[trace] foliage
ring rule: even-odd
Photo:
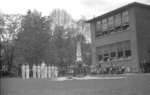
[[[56,52],[55,52],[57,56],[56,55],[58,65],[61,66],[66,66],[74,63],[75,53],[74,43],[74,39],[69,36],[68,35],[67,39],[65,35],[64,37],[65,29],[62,27],[57,26],[55,29],[54,39],[53,40],[56,48]]]
[[[11,72],[13,65],[14,53],[15,45],[15,41],[17,33],[19,32],[21,19],[22,17],[20,15],[16,14],[6,15],[7,14],[2,14],[1,17],[1,30],[0,35],[1,33],[0,40],[1,38],[0,46],[1,44],[0,50],[1,56],[0,58],[1,68],[6,68],[3,70],[10,72]]]
[[[32,11],[34,12],[29,11],[27,15],[24,18],[22,22],[22,31],[18,34],[18,38],[16,46],[17,50],[19,54],[18,53],[19,57],[18,58],[20,58],[21,56],[22,60],[23,60],[29,63],[30,64],[37,64],[42,61],[43,61],[45,57],[45,53],[47,49],[49,46],[49,38],[50,38],[48,34],[48,33],[43,26],[45,22],[44,21],[41,15],[38,11]]]
[[[22,16],[17,14],[18,15],[10,15],[0,16],[0,25],[4,27],[0,27],[0,33],[2,34],[1,38],[3,39],[3,44],[1,40],[1,46],[5,51],[3,57],[3,61],[4,65],[6,63],[11,67],[15,66],[15,70],[19,63],[20,64],[24,63],[35,64],[39,64],[42,62],[40,61],[45,61],[47,64],[56,65],[60,67],[66,67],[70,65],[75,63],[76,59],[76,51],[77,41],[81,41],[82,53],[83,61],[88,65],[92,64],[91,63],[91,48],[90,43],[86,43],[85,34],[86,30],[87,29],[83,28],[84,24],[82,20],[78,23],[76,23],[66,11],[62,10],[54,10],[51,14],[50,16],[42,16],[42,14],[36,10],[32,11],[29,10],[26,15]],[[84,31],[83,33],[81,32]]]

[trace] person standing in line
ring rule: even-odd
[[[55,78],[59,77],[58,76],[58,69],[59,68],[55,67]]]
[[[50,65],[49,67],[49,71],[50,79],[52,78],[52,66]]]
[[[32,69],[32,74],[34,79],[36,79],[36,66],[37,65],[33,64]]]
[[[49,65],[47,65],[47,78],[49,78]]]
[[[55,65],[53,68],[53,77],[55,80]]]
[[[45,74],[45,78],[47,78],[48,73],[48,69],[46,68],[48,68],[46,64],[45,67],[45,71],[44,69],[45,73],[44,71]]]
[[[53,66],[53,79],[55,79],[55,66]]]
[[[56,80],[56,65],[54,68],[54,77]]]
[[[36,78],[38,78],[38,65],[36,63],[35,67],[36,71]]]
[[[41,73],[40,75],[41,72],[40,69],[41,69],[39,63],[37,66],[37,74],[39,80],[40,78]]]
[[[21,67],[22,78],[25,79],[25,64],[22,64]]]
[[[26,79],[29,79],[30,69],[29,70],[29,66],[30,65],[26,64]]]
[[[43,71],[42,67],[42,63],[40,66],[40,78],[43,78],[43,74],[41,73],[43,73],[42,69]]]
[[[51,76],[51,80],[53,77],[53,65],[50,66],[50,71],[51,73],[50,72]]]
[[[54,79],[54,66],[52,64],[51,71],[51,79]]]
[[[25,68],[25,79],[27,79],[27,69],[26,65],[28,64],[24,64]]]
[[[37,63],[35,66],[35,74],[37,80]]]
[[[41,78],[43,79],[45,77],[45,73],[44,75],[45,71],[44,68],[45,70],[45,64],[46,63],[42,62],[41,67]]]
[[[51,78],[51,66],[49,64],[47,68],[48,68],[48,78],[52,79]]]

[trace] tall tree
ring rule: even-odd
[[[3,21],[2,25],[1,23],[2,26],[0,27],[4,30],[2,31],[1,32],[1,41],[6,41],[4,42],[8,41],[12,41],[17,38],[17,35],[21,28],[21,25],[22,15],[18,14],[4,14],[2,15]]]
[[[30,64],[35,64],[40,63],[40,62],[45,60],[46,56],[47,49],[49,46],[49,41],[50,37],[45,27],[45,22],[44,17],[41,16],[41,13],[35,10],[36,11],[31,12],[30,10],[27,15],[26,14],[22,22],[22,31],[18,34],[17,49],[20,52],[18,52],[22,59],[23,60],[29,63]]]
[[[15,45],[15,40],[19,31],[21,30],[19,30],[20,28],[21,20],[22,16],[18,14],[3,14],[1,18],[2,18],[1,21],[2,21],[1,24],[1,33],[0,31],[1,35],[0,37],[1,39],[1,44],[2,48],[1,48],[2,50],[0,51],[4,52],[2,54],[1,63],[4,65],[2,66],[7,66],[8,71],[10,72],[13,66],[14,53]]]
[[[67,38],[65,34],[64,36],[64,31],[66,30],[62,27],[60,26],[56,26],[58,27],[55,27],[54,35],[53,37],[53,41],[55,49],[55,55],[56,61],[55,61],[58,66],[63,67],[61,66],[66,66],[71,64],[74,63],[75,57],[75,45],[74,47],[75,43],[74,45],[75,41],[74,38],[73,38],[70,36],[68,34]]]

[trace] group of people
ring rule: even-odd
[[[27,79],[31,78],[38,79],[43,79],[47,78],[52,79],[56,79],[58,76],[58,68],[55,66],[46,65],[43,61],[42,64],[38,65],[35,65],[35,64],[30,68],[31,67],[27,64],[22,64],[21,68],[22,76],[23,79]]]

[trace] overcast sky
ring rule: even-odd
[[[36,9],[41,12],[42,12],[43,15],[49,15],[52,10],[56,8],[58,8],[65,9],[68,13],[72,14],[71,15],[74,19],[78,19],[82,16],[84,15],[87,18],[92,18],[93,16],[97,16],[105,13],[122,6],[132,2],[139,2],[147,4],[150,4],[150,0],[1,0],[0,10],[1,12],[10,14],[11,13],[17,13],[24,14],[26,13],[28,9],[32,9],[30,10]]]

